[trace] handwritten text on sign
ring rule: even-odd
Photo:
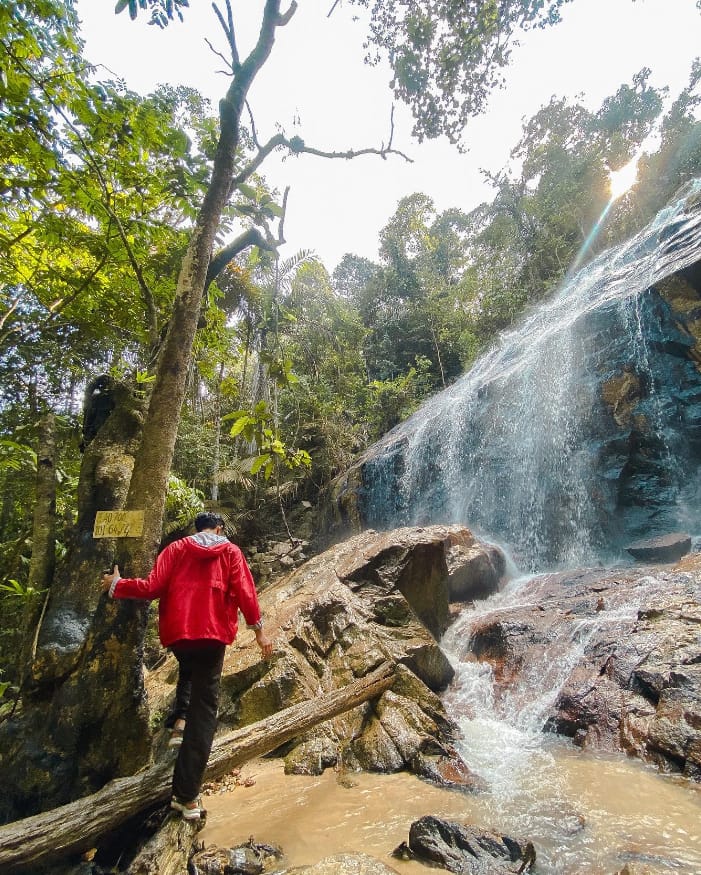
[[[98,511],[96,515],[93,533],[93,538],[140,537],[143,533],[144,510],[133,510],[131,511]]]

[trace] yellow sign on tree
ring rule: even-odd
[[[143,533],[144,510],[132,510],[130,511],[98,511],[96,515],[93,533],[93,538],[141,537]]]

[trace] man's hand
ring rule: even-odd
[[[108,592],[112,584],[115,579],[121,577],[118,565],[116,563],[114,566],[113,572],[104,572],[102,577],[101,584],[101,588],[103,592]]]
[[[266,659],[272,655],[273,649],[273,645],[272,640],[268,638],[263,629],[259,629],[255,631],[256,641],[262,652],[262,656]]]

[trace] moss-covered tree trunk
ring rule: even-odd
[[[0,798],[0,818],[7,820],[50,808],[98,788],[113,775],[130,773],[134,763],[147,760],[150,747],[141,673],[133,671],[134,660],[139,657],[146,611],[134,603],[107,604],[99,589],[100,571],[114,560],[116,546],[113,540],[92,538],[96,510],[119,509],[125,502],[143,422],[143,404],[124,387],[110,382],[114,408],[84,452],[78,487],[79,512],[66,560],[55,572],[39,628],[33,631],[23,672],[25,678],[20,706],[13,718],[0,725],[0,769],[6,777],[6,791]],[[47,565],[38,552],[35,573]]]

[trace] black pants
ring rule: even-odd
[[[185,802],[196,799],[200,791],[216,728],[221,676],[226,645],[215,641],[177,642],[171,648],[178,661],[179,673],[174,714],[186,720],[182,744],[179,749],[173,776],[173,795]]]

